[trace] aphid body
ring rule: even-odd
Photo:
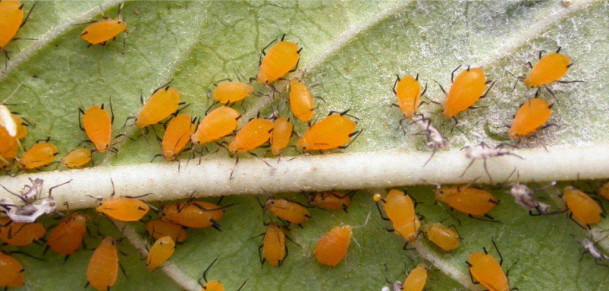
[[[154,244],[149,251],[146,263],[147,269],[152,272],[165,263],[173,254],[175,250],[175,244],[171,237],[166,236],[157,240]]]
[[[343,225],[341,226],[335,227],[319,239],[315,246],[313,252],[317,259],[322,264],[333,267],[339,264],[345,257],[349,248],[352,236],[352,227],[347,225]]]

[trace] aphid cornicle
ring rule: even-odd
[[[502,268],[503,258],[495,242],[493,240],[492,242],[500,258],[500,262],[497,262],[494,257],[487,252],[486,248],[484,248],[484,253],[472,253],[470,256],[469,261],[466,262],[469,268],[472,281],[475,284],[480,284],[488,290],[499,291],[519,290],[515,287],[510,289],[508,277],[510,269],[505,274]]]
[[[104,199],[96,198],[98,201],[96,205],[96,211],[116,220],[127,222],[132,222],[141,220],[148,212],[150,208],[146,203],[138,199],[149,194],[147,194],[140,196],[131,196],[115,197],[114,183],[112,181],[113,191],[109,198]]]
[[[27,21],[36,4],[35,2],[24,20],[24,6],[19,0],[4,0],[0,2],[0,49],[4,54],[8,62],[9,59],[8,54],[5,47],[14,39],[19,30]]]
[[[347,213],[347,209],[351,202],[351,198],[355,193],[355,191],[352,191],[346,194],[336,191],[330,191],[328,192],[320,192],[308,195],[308,200],[310,205],[321,208],[331,210],[342,209]]]
[[[486,86],[490,81],[488,83],[482,68],[469,68],[461,73],[454,79],[454,73],[461,67],[459,66],[452,72],[451,77],[452,85],[447,95],[441,85],[440,87],[447,97],[444,106],[443,115],[445,119],[450,119],[455,117],[459,113],[471,107],[480,99],[485,97],[493,86],[493,82],[487,90]]]
[[[166,221],[159,219],[150,221],[145,224],[145,228],[147,231],[148,235],[156,239],[160,239],[161,237],[168,236],[176,243],[182,243],[187,240],[187,235],[185,231],[182,226]]]
[[[288,251],[286,243],[286,237],[280,225],[276,223],[270,223],[267,228],[266,232],[264,233],[263,244],[259,248],[259,255],[262,265],[267,260],[273,267],[277,267],[281,265],[288,254]]]
[[[220,281],[216,280],[214,280],[208,281],[207,276],[207,274],[213,265],[215,264],[219,257],[216,257],[216,258],[207,268],[203,273],[202,277],[198,279],[198,284],[202,287],[202,291],[223,291],[225,290],[224,286]],[[247,280],[236,290],[239,291],[244,287],[247,282]]]
[[[175,243],[170,236],[165,236],[158,239],[154,244],[149,251],[146,263],[147,269],[152,272],[165,263],[173,254],[175,250]]]
[[[195,126],[190,115],[184,114],[180,114],[171,119],[166,129],[161,143],[162,145],[163,155],[167,161],[174,161],[177,157],[184,149],[190,140],[191,135],[195,132]]]
[[[299,80],[294,78],[295,79],[290,80],[289,92],[289,96],[290,108],[293,115],[298,119],[304,122],[310,122],[313,117],[315,107],[313,97],[305,84]]]
[[[97,105],[93,105],[85,111],[79,108],[79,115],[82,114],[82,124],[80,124],[80,115],[79,118],[79,124],[81,129],[85,131],[89,139],[95,146],[97,152],[104,153],[111,147],[112,135],[113,112],[111,117],[110,113],[105,109],[103,103],[101,106]],[[110,100],[110,107],[112,112],[112,103]]]
[[[236,81],[232,81],[230,79],[216,83],[216,86],[213,92],[213,97],[215,101],[221,104],[225,104],[225,105],[237,102],[242,100],[254,93],[254,88],[251,83],[247,83]]]
[[[43,238],[46,233],[46,230],[43,225],[37,222],[35,223],[28,223],[12,222],[7,218],[2,218],[0,221],[0,240],[1,240],[8,244],[16,246],[26,246],[38,241]]]
[[[273,128],[273,123],[271,120],[260,118],[254,118],[242,127],[237,133],[234,140],[229,144],[228,149],[231,154],[247,153],[259,147],[265,143],[270,139]]]
[[[184,203],[178,203],[171,205],[165,205],[162,209],[162,219],[177,224],[190,228],[198,228],[213,227],[221,232],[219,220],[224,216],[224,209],[232,205],[221,207],[213,203],[201,201],[189,201]]]
[[[531,68],[529,74],[524,81],[526,88],[534,88],[546,85],[557,81],[565,75],[572,64],[568,56],[560,53],[560,46],[556,52],[548,54],[542,57],[542,52],[539,53],[539,61],[534,67],[530,62],[528,63]]]
[[[0,249],[0,274],[3,274],[0,277],[0,288],[4,288],[5,291],[9,288],[15,288],[23,286],[25,283],[25,270],[20,263],[6,252]]]
[[[293,125],[289,118],[281,117],[276,119],[273,123],[273,130],[271,136],[269,140],[271,145],[271,150],[272,154],[276,156],[280,155],[283,150],[288,147],[293,133]]]
[[[94,252],[89,262],[87,272],[87,283],[85,287],[90,285],[96,289],[101,291],[104,290],[109,290],[116,282],[118,274],[119,264],[118,253],[115,240],[111,237],[106,237],[97,248]]]
[[[460,238],[459,234],[455,231],[447,227],[440,223],[426,223],[422,228],[424,234],[427,239],[431,241],[441,249],[447,252],[457,249],[460,243]]]
[[[259,71],[257,78],[258,83],[263,84],[273,83],[288,73],[296,69],[299,62],[301,49],[299,49],[296,43],[285,41],[285,34],[281,39],[281,40],[272,46],[267,53],[266,49],[275,42],[275,40],[265,47],[262,52]]]
[[[58,153],[57,147],[49,142],[39,142],[34,145],[24,153],[17,159],[17,164],[20,170],[29,170],[38,169],[48,165],[54,162],[55,158]]]
[[[435,197],[436,201],[444,202],[452,208],[467,214],[471,217],[473,215],[480,216],[484,216],[494,221],[492,217],[487,214],[498,205],[499,201],[498,199],[487,191],[473,187],[460,185],[462,186],[439,186],[435,191]]]
[[[418,231],[421,224],[416,214],[414,203],[409,195],[396,189],[391,189],[385,199],[383,199],[380,193],[374,194],[373,199],[376,203],[377,208],[382,219],[387,221],[391,221],[393,226],[393,232],[397,235],[402,236],[406,241],[404,248],[406,248],[408,244],[415,241],[418,237]],[[384,203],[384,210],[387,217],[384,216],[379,206],[379,202]]]
[[[317,150],[329,150],[339,148],[347,148],[346,144],[350,141],[352,136],[356,135],[361,131],[355,131],[356,122],[346,117],[348,110],[347,111],[335,114],[332,111],[329,116],[313,124],[297,142],[298,147],[305,152]]]
[[[222,106],[212,111],[203,118],[196,131],[191,137],[193,144],[203,144],[213,142],[230,134],[235,131],[238,125],[238,121],[241,116],[239,112],[232,108],[226,106]]]
[[[122,32],[127,31],[127,24],[123,20],[121,16],[122,9],[124,5],[124,3],[119,6],[116,19],[109,19],[105,18],[101,20],[93,22],[85,28],[81,34],[82,39],[89,43],[89,46],[101,44],[102,45],[106,44],[106,42],[111,40],[115,38]]]
[[[603,216],[603,210],[599,203],[584,192],[572,186],[568,186],[563,189],[563,198],[565,199],[566,205],[570,213],[569,217],[574,217],[577,223],[588,227],[601,221]]]
[[[333,267],[339,264],[345,257],[349,248],[352,236],[352,227],[348,225],[344,225],[335,227],[319,239],[315,246],[313,253],[321,264],[327,265]]]
[[[396,78],[393,88],[393,92],[396,96],[398,102],[397,105],[400,109],[406,119],[412,119],[421,103],[421,98],[425,93],[428,87],[426,86],[422,93],[421,91],[421,86],[418,80],[418,73],[415,78],[410,75],[400,78],[399,75]]]
[[[87,231],[87,217],[78,213],[73,213],[62,220],[60,224],[51,231],[47,243],[47,247],[45,251],[49,249],[59,254],[65,255],[67,260],[70,255],[77,251],[83,242],[84,236]]]
[[[508,132],[509,137],[513,139],[519,139],[533,134],[548,121],[552,113],[552,106],[545,100],[538,98],[533,98],[521,105],[521,106],[515,116],[511,127]]]
[[[180,103],[180,99],[179,90],[171,87],[168,84],[155,90],[150,98],[146,101],[138,114],[135,118],[135,124],[137,128],[142,129],[150,125],[157,124],[178,110]]]
[[[74,168],[78,168],[82,167],[92,161],[92,155],[91,151],[85,148],[80,148],[71,152],[62,159],[61,163],[64,167],[73,169]]]
[[[308,220],[312,217],[306,207],[299,203],[285,199],[278,199],[271,197],[269,197],[263,206],[263,208],[269,211],[279,218],[284,220],[288,222],[288,223],[300,225]]]

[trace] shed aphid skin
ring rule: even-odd
[[[219,256],[214,259],[214,260],[207,268],[203,273],[202,277],[198,279],[198,284],[202,287],[202,291],[223,291],[225,290],[224,286],[220,281],[216,280],[214,280],[208,281],[207,276],[208,273],[211,268],[216,262],[218,260]],[[247,282],[247,280],[245,280],[243,284],[236,290],[239,291],[244,287]]]
[[[537,201],[533,196],[536,191],[523,184],[520,184],[519,179],[519,172],[516,171],[516,167],[506,180],[506,181],[516,172],[517,174],[517,181],[511,187],[508,193],[514,197],[516,203],[525,208],[529,210],[529,215],[533,216],[550,215],[562,213],[564,211],[549,212],[550,205]],[[555,186],[555,183],[552,183],[551,186]]]
[[[355,140],[361,131],[355,131],[356,122],[348,118],[347,119],[349,109],[343,112],[330,112],[328,116],[312,125],[298,140],[297,143],[298,148],[305,152],[338,149],[345,149]],[[353,140],[350,138],[356,136]]]
[[[10,245],[19,246],[26,246],[31,244],[36,243],[43,238],[46,233],[46,230],[42,224],[38,223],[27,223],[11,222],[10,219],[5,217],[6,218],[0,218],[0,240]]]
[[[309,194],[307,198],[310,205],[324,209],[329,210],[343,209],[345,213],[348,213],[347,208],[351,203],[351,199],[356,192],[357,191],[351,191],[347,194],[336,191],[330,191],[326,192],[321,192]]]
[[[283,77],[290,72],[294,71],[297,69],[300,58],[300,53],[302,48],[299,49],[297,44],[289,41],[285,41],[285,33],[281,38],[279,42],[275,43],[277,39],[274,40],[270,43],[261,51],[261,55],[259,72],[257,76],[257,82],[263,85],[272,83]]]
[[[435,192],[435,200],[438,202],[443,202],[449,205],[450,208],[466,213],[469,217],[485,221],[497,222],[488,213],[499,204],[499,200],[487,191],[469,186],[470,185],[459,185],[455,186],[438,186]],[[491,220],[482,219],[473,216],[483,216]]]
[[[385,199],[383,199],[381,194],[378,193],[374,194],[373,199],[376,203],[377,208],[382,219],[387,221],[391,221],[394,229],[387,229],[388,231],[392,231],[397,235],[402,236],[406,241],[403,249],[407,249],[408,244],[417,240],[419,228],[421,224],[415,210],[415,204],[409,195],[404,192],[394,189],[390,190]],[[382,202],[384,206],[384,211],[387,216],[383,215],[383,212],[379,206],[379,202]]]
[[[271,136],[269,140],[271,145],[271,150],[272,154],[276,156],[280,155],[283,150],[288,147],[290,141],[293,134],[293,125],[289,118],[281,117],[274,120],[273,125],[273,130]]]
[[[563,76],[567,74],[569,68],[573,65],[568,56],[560,53],[561,47],[558,47],[557,51],[546,55],[542,57],[543,51],[539,51],[539,62],[533,66],[530,61],[527,63],[531,69],[531,70],[526,78],[524,78],[524,83],[527,88],[532,88],[545,87],[554,97],[554,94],[547,85],[555,82],[564,83],[569,83],[584,82],[579,80],[567,81],[560,80]]]
[[[179,106],[184,104],[180,102],[180,97],[179,90],[169,86],[170,82],[156,89],[148,100],[144,103],[143,96],[139,96],[143,106],[136,117],[128,117],[126,122],[131,119],[135,119],[136,128],[143,129],[151,125],[157,124],[178,111]]]
[[[47,241],[47,246],[43,254],[49,249],[57,253],[65,256],[64,264],[68,260],[69,256],[77,251],[83,243],[85,233],[87,233],[87,218],[85,215],[78,213],[73,213],[62,220],[60,224],[51,231]]]
[[[445,252],[449,252],[457,249],[460,243],[460,236],[454,225],[450,225],[454,228],[454,230],[449,227],[445,226],[441,223],[427,223],[421,228],[426,238],[431,241],[437,246]]]
[[[306,123],[310,123],[313,117],[315,107],[313,97],[306,85],[300,80],[296,78],[290,79],[289,88],[289,98],[290,108],[293,115],[298,119]]]
[[[511,267],[504,273],[502,268],[503,258],[494,240],[491,240],[500,258],[500,262],[497,262],[494,257],[487,252],[486,248],[483,248],[485,253],[471,253],[469,260],[465,262],[468,265],[471,279],[474,284],[480,284],[488,290],[501,291],[520,290],[516,287],[510,288],[509,283],[509,274]]]
[[[101,291],[110,289],[116,282],[118,276],[119,262],[118,253],[115,240],[111,237],[105,237],[101,243],[94,252],[89,262],[87,272],[87,282],[85,288],[90,285],[94,288]]]
[[[609,256],[608,256],[601,251],[596,244],[599,243],[589,239],[585,239],[580,242],[581,245],[584,249],[580,258],[580,262],[583,259],[584,255],[588,254],[591,255],[594,260],[595,264],[605,267],[609,267],[609,265],[603,264],[603,262],[605,262],[609,263]]]
[[[165,236],[158,239],[154,244],[149,251],[146,262],[147,269],[150,271],[154,271],[166,262],[173,254],[175,250],[175,243],[170,236]]]
[[[13,41],[17,39],[16,36],[19,30],[27,21],[37,2],[33,4],[28,13],[24,19],[24,6],[19,0],[2,0],[0,3],[0,24],[0,51],[2,51],[6,59],[5,67],[6,67],[10,59],[6,50],[6,46]]]
[[[237,128],[241,114],[236,110],[230,107],[225,106],[221,106],[212,111],[203,118],[198,126],[196,132],[191,137],[192,142],[196,145],[209,143],[210,142],[214,142],[234,132]]]
[[[0,207],[4,208],[7,216],[14,222],[29,223],[33,223],[41,216],[45,214],[48,215],[56,212],[56,203],[52,195],[54,189],[55,189],[71,182],[72,180],[50,187],[46,198],[42,198],[42,193],[43,179],[32,180],[30,177],[33,186],[25,185],[20,195],[13,192],[1,185],[8,193],[19,198],[24,203],[23,205],[19,205],[4,203],[6,204],[0,203]]]
[[[0,274],[3,274],[0,277],[0,288],[4,288],[3,290],[7,291],[9,287],[10,288],[15,288],[23,286],[25,283],[25,270],[19,261],[14,258],[8,253],[3,250],[0,250]]]
[[[35,144],[17,159],[17,165],[20,170],[30,170],[39,169],[48,165],[54,162],[56,157],[58,153],[57,147],[51,143],[47,142],[39,142]]]
[[[471,146],[467,146],[462,149],[465,153],[466,158],[470,159],[471,161],[463,172],[460,177],[463,177],[476,160],[483,160],[484,169],[488,177],[491,184],[493,184],[493,179],[488,170],[487,163],[487,159],[496,157],[505,156],[513,156],[518,158],[523,159],[522,157],[518,155],[508,151],[503,150],[509,145],[505,144],[500,144],[496,146],[492,146],[485,143],[484,141],[479,144]]]
[[[85,131],[90,141],[95,147],[95,152],[104,153],[110,150],[116,153],[118,151],[111,147],[112,137],[112,125],[114,120],[114,116],[112,104],[112,100],[109,101],[111,114],[104,108],[104,104],[100,105],[92,105],[85,111],[79,108],[79,125],[81,130]],[[81,121],[81,113],[82,115],[82,124]]]
[[[172,118],[167,125],[161,144],[163,153],[162,156],[168,161],[175,161],[180,154],[191,140],[191,136],[194,132],[196,128],[193,120],[189,114],[181,114]]]
[[[179,244],[184,242],[187,238],[187,234],[183,227],[177,224],[166,221],[159,219],[151,221],[145,223],[145,228],[149,236],[153,237],[155,239],[159,239],[162,237],[169,236],[175,243]]]
[[[451,74],[451,78],[452,86],[447,94],[444,89],[438,82],[438,85],[447,97],[444,106],[443,115],[445,119],[452,119],[457,122],[455,116],[461,112],[473,107],[474,104],[480,99],[485,98],[495,83],[487,79],[482,68],[472,68],[468,67],[465,71],[461,72],[455,79],[454,74],[461,66],[460,64]],[[487,84],[491,83],[491,84],[487,89]]]
[[[301,224],[307,221],[312,217],[308,210],[306,209],[307,207],[297,202],[286,199],[279,199],[269,196],[264,204],[264,205],[258,200],[259,203],[262,208],[269,211],[281,220],[287,222],[287,224],[294,224],[298,225],[302,227]]]
[[[104,16],[102,20],[94,21],[85,28],[81,34],[82,39],[89,43],[88,47],[89,46],[96,45],[105,45],[109,41],[114,39],[121,33],[127,30],[127,26],[126,22],[122,18],[122,10],[124,3],[119,6],[116,19],[110,19]]]
[[[272,222],[268,224],[266,232],[262,234],[264,236],[262,244],[259,246],[258,251],[261,264],[262,266],[266,260],[272,267],[279,267],[284,262],[288,255],[288,249],[286,243],[286,238],[288,238],[283,231],[282,226],[276,223]]]
[[[81,168],[91,162],[92,164],[92,154],[90,150],[85,148],[79,148],[69,153],[61,161],[62,166],[72,169]]]
[[[569,211],[569,217],[573,220],[580,226],[590,228],[590,226],[600,222],[604,216],[604,210],[601,203],[588,195],[583,191],[572,186],[568,186],[563,189],[562,195],[566,203],[566,206]]]
[[[213,93],[208,93],[208,95],[213,95],[213,99],[218,103],[225,105],[227,105],[243,100],[254,93],[254,88],[252,84],[241,81],[233,81],[230,79],[223,79],[225,80],[220,80],[213,84],[215,87]]]
[[[201,228],[212,227],[221,232],[219,220],[223,217],[226,208],[233,206],[236,204],[231,204],[224,206],[219,206],[222,198],[215,204],[203,201],[191,201],[196,193],[194,191],[189,199],[189,200],[183,203],[180,202],[175,204],[162,206],[161,218],[166,221],[190,228]]]
[[[141,220],[148,212],[150,208],[149,205],[139,199],[150,194],[151,193],[138,196],[129,196],[115,197],[116,194],[113,181],[111,181],[113,187],[113,191],[109,198],[104,199],[100,198],[90,197],[98,200],[96,207],[96,211],[116,220],[127,222],[132,222]]]
[[[414,135],[422,135],[426,137],[427,141],[427,146],[432,149],[432,153],[430,157],[423,166],[425,166],[429,163],[435,154],[437,150],[448,146],[448,141],[436,128],[432,126],[430,118],[425,118],[423,114],[418,114],[413,117],[412,122],[419,128],[419,132]]]
[[[544,125],[549,119],[552,113],[552,107],[553,105],[542,99],[538,98],[533,98],[521,105],[518,111],[514,116],[513,122],[508,132],[508,136],[513,139],[518,139],[518,140],[531,135],[540,130],[552,125]]]
[[[333,228],[327,233],[319,239],[314,248],[313,253],[316,257],[319,263],[329,266],[334,267],[340,263],[345,257],[349,248],[352,237],[352,227],[348,225],[342,225]]]
[[[398,74],[396,77],[396,80],[392,88],[393,92],[397,99],[398,103],[393,105],[398,107],[401,111],[406,119],[412,120],[419,107],[421,103],[421,98],[425,93],[427,89],[427,83],[422,93],[421,90],[421,86],[419,82],[419,74],[417,74],[416,77],[410,75],[400,78]]]

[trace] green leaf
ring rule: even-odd
[[[193,104],[186,111],[201,117],[212,101],[205,95],[215,81],[241,73],[248,77],[256,76],[260,50],[270,41],[284,34],[304,48],[300,65],[307,70],[306,83],[319,85],[311,90],[328,102],[320,103],[315,118],[320,118],[332,110],[347,110],[361,119],[357,126],[365,131],[348,152],[372,152],[397,149],[410,152],[428,151],[422,139],[397,129],[401,113],[390,106],[395,98],[391,90],[395,75],[420,74],[421,81],[429,86],[427,97],[440,102],[445,99],[435,81],[449,88],[451,71],[459,65],[483,66],[489,78],[498,81],[488,97],[477,104],[485,107],[459,115],[460,130],[451,131],[453,124],[431,113],[440,111],[435,104],[424,105],[421,111],[431,114],[435,125],[449,138],[452,151],[482,141],[493,142],[483,126],[488,122],[492,131],[501,132],[521,103],[536,94],[519,83],[513,88],[516,77],[528,73],[527,61],[536,62],[538,50],[553,51],[559,46],[575,63],[564,80],[582,80],[586,83],[550,85],[557,98],[551,122],[561,126],[541,133],[532,142],[532,146],[572,146],[604,144],[607,139],[609,76],[606,56],[609,52],[609,6],[606,1],[576,1],[567,9],[558,1],[511,1],[507,2],[407,1],[187,1],[127,2],[123,11],[130,32],[105,47],[89,47],[78,37],[87,21],[101,18],[101,11],[113,18],[119,1],[86,1],[40,2],[18,36],[37,38],[8,45],[12,61],[0,77],[0,95],[35,124],[24,146],[51,135],[63,155],[72,150],[86,137],[78,128],[78,109],[112,100],[116,117],[113,130],[138,137],[136,141],[124,140],[117,156],[96,155],[96,164],[127,165],[148,163],[160,150],[152,132],[142,137],[130,127],[123,128],[126,118],[139,112],[141,91],[145,98],[158,87],[173,79],[172,85],[180,89],[182,101]],[[121,246],[129,255],[121,259],[129,278],[120,276],[113,290],[178,290],[183,286],[191,287],[217,255],[220,259],[208,278],[221,280],[232,291],[247,279],[246,290],[380,290],[389,281],[404,280],[405,273],[427,258],[436,258],[426,262],[431,268],[429,287],[436,290],[462,290],[469,280],[465,263],[470,253],[492,248],[491,239],[495,238],[505,259],[504,271],[518,261],[510,273],[510,284],[524,290],[601,290],[608,282],[606,269],[595,265],[589,256],[580,261],[581,247],[577,244],[586,234],[564,215],[532,217],[502,190],[491,191],[502,201],[491,213],[500,223],[480,222],[455,212],[463,240],[459,249],[446,255],[422,238],[417,251],[402,251],[402,239],[382,229],[390,225],[380,219],[367,189],[357,192],[348,214],[311,209],[313,217],[302,229],[293,226],[289,234],[300,246],[289,244],[289,256],[281,268],[261,267],[258,260],[259,238],[251,238],[263,232],[263,214],[253,196],[227,197],[224,203],[239,203],[226,211],[222,233],[212,229],[188,230],[188,241],[179,247],[170,261],[173,270],[187,275],[174,281],[161,270],[149,273],[133,247]],[[43,262],[19,256],[26,269],[27,285],[19,290],[80,290],[86,282],[86,269],[91,251],[79,251],[65,265],[61,256],[48,253]],[[322,267],[310,253],[317,239],[337,224],[355,225],[354,240],[345,261],[335,268]],[[421,203],[416,210],[429,222],[457,223],[446,211],[434,204],[432,187],[414,187],[408,190]],[[254,116],[260,105],[265,115],[276,107],[285,116],[288,112],[284,94],[272,101],[267,97],[251,97],[237,108]],[[537,195],[559,210],[566,206],[549,189]],[[121,236],[105,219],[100,219],[102,235]],[[89,250],[99,245],[95,226],[92,237],[86,240]],[[40,246],[29,246],[22,250],[36,256],[43,252]],[[141,224],[129,224],[127,231],[143,232]],[[143,238],[137,234],[129,239],[139,243]],[[545,99],[554,100],[546,91],[540,92]],[[298,131],[302,133],[307,125],[297,124]],[[294,193],[286,197],[304,200]],[[337,173],[336,179],[350,173]],[[27,11],[33,2],[25,2]]]

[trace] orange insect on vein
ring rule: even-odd
[[[153,271],[165,263],[173,254],[175,250],[175,243],[170,236],[166,236],[157,240],[150,250],[147,259],[146,263],[148,271]]]
[[[167,161],[174,161],[177,157],[184,149],[190,140],[191,136],[195,130],[195,126],[190,115],[184,114],[180,114],[180,115],[173,117],[166,128],[162,141],[163,155]]]
[[[261,84],[265,84],[272,83],[276,81],[297,68],[299,62],[301,49],[299,49],[297,44],[295,43],[284,40],[285,34],[279,42],[275,44],[266,52],[266,49],[276,41],[272,42],[263,49],[262,52],[263,57],[260,62],[260,68],[257,77],[257,81]]]
[[[560,46],[557,51],[546,55],[542,57],[542,51],[539,55],[540,58],[538,63],[533,67],[530,62],[531,70],[524,81],[526,88],[534,88],[558,81],[560,79],[565,75],[572,64],[568,56],[560,53]]]
[[[324,119],[313,124],[297,142],[297,146],[301,149],[306,152],[317,150],[327,150],[339,148],[346,148],[346,145],[352,137],[361,131],[355,131],[356,123],[345,116],[346,112],[338,114],[332,114]]]
[[[62,220],[62,222],[55,228],[51,231],[47,243],[47,247],[45,253],[49,248],[59,254],[68,256],[76,252],[83,242],[84,236],[87,231],[86,223],[87,219],[84,215],[77,213],[73,213]]]
[[[79,114],[82,114],[82,123],[81,127],[86,133],[89,139],[95,146],[97,152],[104,153],[111,147],[113,115],[111,117],[109,112],[105,109],[103,103],[101,106],[97,105],[93,105],[84,112],[79,108]],[[112,110],[112,104],[110,101],[110,107]]]
[[[187,235],[185,230],[180,225],[165,221],[160,219],[158,220],[150,221],[145,224],[145,228],[150,236],[156,239],[160,239],[161,237],[168,236],[176,243],[182,243],[187,240]]]
[[[427,280],[428,275],[426,266],[422,264],[418,264],[417,267],[410,271],[406,278],[404,282],[402,291],[422,291],[425,287]]]
[[[113,39],[121,33],[127,30],[127,24],[123,20],[121,16],[122,9],[125,4],[120,4],[116,19],[103,19],[95,22],[89,25],[85,28],[81,34],[81,38],[89,43],[89,46],[99,44],[104,45],[108,41]]]
[[[321,192],[312,194],[308,196],[309,204],[313,206],[331,210],[342,209],[347,213],[347,209],[351,202],[351,197],[355,194],[355,190],[347,194],[336,191],[331,191],[329,192]]]
[[[516,114],[512,125],[508,132],[509,136],[514,139],[519,139],[530,135],[534,133],[548,121],[552,113],[552,106],[545,100],[538,98],[534,98],[521,105],[521,106]]]
[[[199,125],[196,131],[192,136],[191,139],[194,144],[203,144],[215,141],[228,135],[235,131],[238,125],[238,121],[241,116],[239,112],[232,108],[226,106],[222,106],[214,110],[205,116]]]
[[[410,75],[400,78],[399,75],[396,78],[393,88],[393,92],[396,96],[398,102],[397,105],[407,119],[412,119],[414,115],[419,107],[421,102],[421,98],[425,93],[428,87],[426,86],[422,93],[421,91],[421,86],[418,80],[418,73],[415,78]]]
[[[291,79],[289,89],[290,87],[289,95],[290,107],[293,115],[298,119],[304,122],[309,122],[312,120],[314,112],[314,102],[313,97],[306,85],[302,82],[296,79]]]
[[[84,148],[80,148],[71,152],[62,159],[61,162],[62,165],[67,168],[78,168],[82,167],[92,161],[92,154],[90,150]]]
[[[267,228],[266,232],[264,233],[263,244],[259,248],[259,250],[262,249],[262,254],[259,253],[261,264],[264,264],[265,261],[268,261],[273,267],[277,267],[281,265],[288,254],[286,242],[286,237],[280,225],[276,223],[270,223]]]
[[[218,82],[213,92],[213,97],[218,103],[225,104],[229,104],[237,102],[242,100],[254,93],[254,88],[252,84],[248,83],[227,80],[227,81]]]
[[[31,148],[21,155],[17,161],[18,167],[22,170],[29,170],[41,168],[50,164],[53,163],[58,152],[56,146],[50,143],[46,142],[35,143]]]
[[[2,218],[0,221],[0,240],[1,240],[8,244],[16,246],[26,246],[31,244],[36,241],[42,239],[46,233],[46,230],[42,224],[38,223],[26,223],[12,222],[7,218]]]
[[[94,252],[89,262],[87,272],[87,286],[90,285],[96,289],[101,291],[104,290],[108,290],[115,284],[117,279],[119,266],[118,253],[116,247],[116,243],[114,239],[110,237],[106,237]]]
[[[180,104],[180,99],[179,90],[168,86],[164,86],[156,90],[143,106],[135,119],[136,128],[142,129],[147,126],[157,124],[177,111]]]
[[[184,203],[179,203],[171,205],[165,205],[162,210],[162,217],[164,220],[190,228],[198,228],[213,227],[221,232],[219,220],[224,216],[224,209],[232,205],[221,207],[212,203],[201,201],[191,201]]]
[[[572,186],[566,186],[563,191],[563,195],[566,205],[570,212],[570,217],[574,217],[578,222],[588,227],[601,221],[603,214],[603,210],[599,202],[596,201],[586,193]]]
[[[251,151],[259,147],[265,143],[270,139],[273,128],[273,122],[267,119],[259,118],[255,118],[250,121],[240,130],[238,132],[234,140],[229,145],[228,149],[232,154],[245,153]]]
[[[289,118],[281,117],[276,119],[273,123],[273,130],[271,134],[270,140],[271,146],[271,152],[276,156],[280,155],[283,150],[288,147],[293,133],[293,125]]]
[[[268,210],[272,213],[279,218],[284,220],[290,223],[299,225],[307,221],[311,218],[311,214],[309,212],[306,207],[299,203],[285,199],[277,199],[270,196],[265,203],[263,207]]]
[[[6,252],[0,249],[0,274],[3,274],[0,277],[0,286],[6,290],[9,288],[15,288],[23,286],[25,283],[25,270],[20,263]]]
[[[117,220],[127,222],[139,221],[148,213],[149,209],[148,205],[135,197],[128,196],[122,197],[116,197],[112,196],[108,198],[98,201],[96,207],[96,211]]]
[[[460,239],[459,234],[455,231],[449,228],[440,223],[426,223],[422,229],[427,239],[431,241],[444,251],[451,251],[458,248],[460,243]]]
[[[373,198],[376,203],[377,201],[377,208],[383,220],[392,221],[394,234],[402,236],[406,240],[406,244],[404,247],[406,248],[407,244],[416,241],[418,237],[418,231],[421,224],[415,210],[415,205],[410,196],[404,192],[392,188],[384,200],[380,194],[375,194]],[[387,217],[384,216],[379,206],[378,202],[383,202],[384,206],[384,210],[387,216]]]
[[[440,186],[435,191],[435,197],[436,201],[444,202],[451,207],[469,215],[484,216],[492,220],[495,220],[487,214],[499,203],[499,200],[488,192],[484,190],[466,186]]]
[[[472,278],[472,282],[482,284],[486,289],[496,291],[502,291],[519,290],[515,288],[510,289],[507,275],[504,273],[502,268],[503,258],[494,241],[492,242],[496,250],[500,257],[500,262],[497,262],[495,258],[487,252],[486,248],[484,248],[484,253],[472,253],[467,263]]]
[[[473,106],[480,98],[484,98],[490,90],[494,84],[493,82],[487,90],[486,86],[487,82],[484,72],[482,68],[469,68],[465,71],[462,72],[454,79],[453,75],[460,66],[451,73],[451,80],[454,80],[448,93],[444,107],[443,116],[447,119],[451,119],[459,113]],[[443,88],[441,87],[442,91],[445,92]]]
[[[348,225],[335,227],[319,239],[315,246],[313,252],[317,259],[322,264],[333,267],[339,264],[345,257],[349,248],[352,236],[352,227]]]

